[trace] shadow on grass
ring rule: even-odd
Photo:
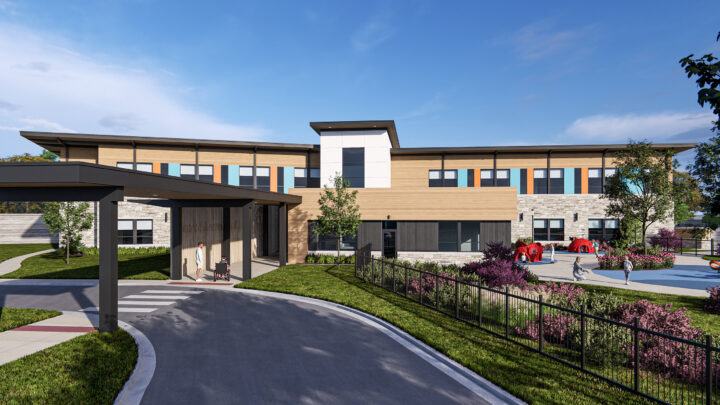
[[[58,257],[55,253],[48,253],[24,260],[21,268],[5,275],[1,278],[26,278],[49,279],[99,279],[99,256],[90,256],[70,259],[70,264],[66,265],[63,258]],[[159,254],[161,255],[125,256],[120,256],[118,260],[118,279],[169,279],[169,254]]]

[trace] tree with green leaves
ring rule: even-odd
[[[627,148],[616,153],[614,157],[617,168],[616,174],[607,180],[603,198],[610,200],[606,211],[607,215],[621,218],[639,223],[642,240],[644,243],[648,228],[654,223],[666,220],[672,214],[673,206],[673,187],[670,178],[673,150],[662,151],[653,148],[651,142],[631,142]],[[643,243],[645,251],[647,254],[647,245]]]
[[[720,88],[720,59],[710,54],[697,58],[692,54],[680,60],[680,64],[684,68],[688,78],[695,76],[699,89],[697,102],[703,107],[707,103],[718,118],[713,124],[713,130],[717,133],[707,141],[699,144],[696,149],[696,155],[694,163],[690,165],[690,173],[698,180],[701,190],[707,199],[706,211],[716,216],[720,216]],[[720,42],[720,32],[715,40]]]
[[[679,163],[675,160],[673,174],[673,190],[674,212],[674,218],[675,224],[681,223],[693,217],[693,212],[702,211],[704,202],[703,196],[700,192],[698,182],[687,172],[678,170]]]
[[[332,179],[333,188],[324,186],[318,201],[320,207],[320,211],[313,232],[319,235],[334,236],[337,243],[337,263],[340,264],[340,250],[341,240],[343,236],[355,237],[360,224],[360,219],[359,208],[356,201],[358,191],[349,189],[350,183],[337,173]]]
[[[82,246],[81,237],[81,232],[88,230],[92,227],[92,216],[89,211],[89,203],[85,202],[46,202],[42,218],[45,223],[51,232],[58,234],[61,244],[61,248],[64,249],[66,264],[69,264],[70,254],[79,251]]]

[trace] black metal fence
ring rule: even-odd
[[[705,336],[704,341],[693,341],[638,327],[637,317],[632,325],[589,314],[584,307],[576,310],[545,302],[542,295],[517,289],[494,289],[453,277],[410,267],[385,259],[375,258],[365,252],[357,251],[355,276],[365,281],[388,290],[548,357],[575,369],[582,371],[642,396],[662,403],[679,404],[705,404],[720,403],[718,388],[720,376],[720,348],[713,346],[711,336]]]
[[[659,246],[662,250],[667,251],[681,255],[692,255],[696,256],[713,255],[720,255],[718,252],[718,248],[720,247],[715,239],[678,238],[666,237],[668,238],[662,238],[658,236],[653,236],[646,239],[647,244],[651,246]]]

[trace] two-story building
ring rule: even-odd
[[[302,196],[302,203],[288,206],[287,217],[288,260],[292,263],[303,262],[308,253],[336,251],[335,238],[319,237],[312,232],[313,222],[319,211],[318,200],[321,189],[336,174],[342,174],[357,190],[362,223],[356,237],[342,239],[341,250],[350,253],[359,245],[370,243],[376,252],[408,259],[436,260],[446,262],[464,262],[476,257],[489,241],[501,241],[508,244],[522,237],[531,237],[538,241],[569,242],[570,237],[612,239],[618,232],[619,220],[605,216],[606,201],[600,198],[607,178],[615,173],[614,152],[624,149],[626,145],[553,145],[401,148],[394,121],[346,121],[342,122],[313,122],[309,124],[319,137],[320,143],[302,144],[37,132],[21,131],[22,136],[59,155],[62,161],[77,161]],[[118,236],[122,245],[170,245],[169,209],[126,199],[119,207]],[[274,256],[278,250],[278,206],[257,204],[253,216],[253,256]],[[195,237],[182,242],[189,249],[200,240],[211,246],[222,239],[209,224],[218,216],[198,208],[183,210],[183,227],[195,227]],[[654,144],[659,149],[681,152],[695,147],[690,143]],[[86,245],[97,245],[98,235],[96,227],[85,236]],[[663,223],[655,224],[650,232],[660,227],[672,227],[672,217]]]

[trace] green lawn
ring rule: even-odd
[[[64,257],[59,257],[56,253],[52,252],[29,258],[23,261],[20,269],[5,275],[1,278],[29,278],[52,279],[97,279],[99,275],[99,255],[90,255],[70,258],[70,264],[66,266]],[[135,254],[118,254],[118,275],[119,279],[133,279],[156,280],[169,279],[169,254],[149,254],[145,255]]]
[[[43,250],[51,249],[54,247],[50,244],[0,244],[0,262],[7,260],[7,259]]]
[[[662,305],[672,302],[672,309],[678,309],[685,306],[688,310],[687,312],[692,321],[692,325],[708,333],[715,335],[720,335],[720,316],[715,314],[708,313],[703,306],[706,297],[698,297],[638,291],[586,284],[582,284],[581,287],[588,291],[595,291],[605,293],[611,293],[622,298],[624,300],[630,302],[646,299],[651,302]]]
[[[61,315],[62,312],[36,309],[0,307],[0,332],[12,329],[46,319]]]
[[[393,293],[366,283],[353,276],[354,266],[290,265],[237,285],[236,287],[291,293],[335,302],[358,309],[392,323],[503,388],[512,394],[530,403],[640,404],[648,401],[606,383],[598,379],[574,370],[534,352],[525,349]]]
[[[112,404],[133,370],[137,359],[137,349],[133,339],[127,332],[120,330],[112,333],[93,332],[0,366],[0,404]]]

